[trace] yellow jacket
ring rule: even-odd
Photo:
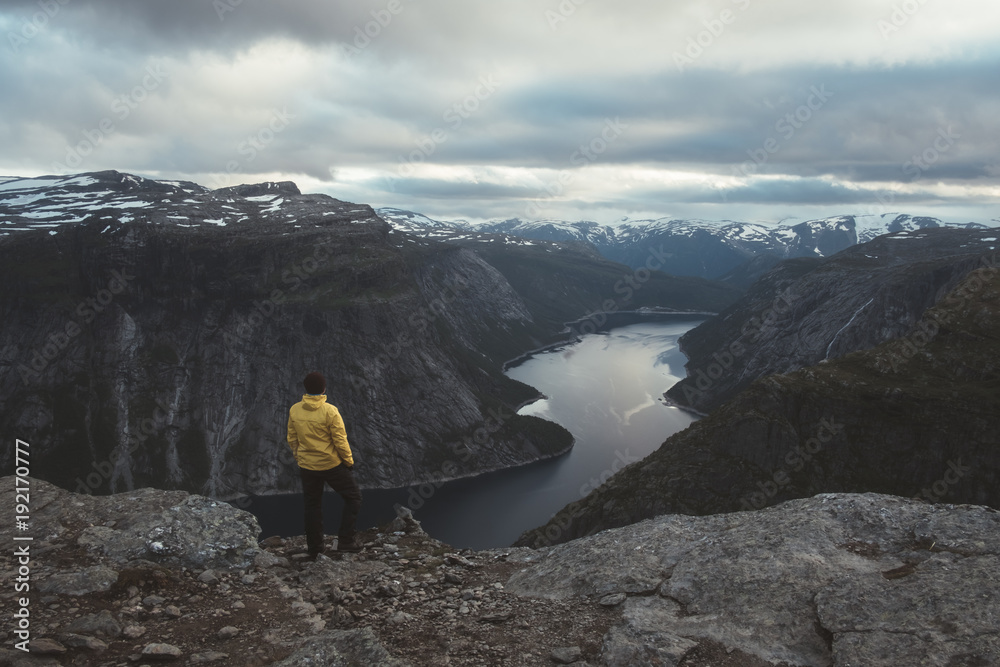
[[[314,395],[304,394],[301,401],[290,408],[287,432],[287,441],[300,467],[311,470],[326,470],[336,466],[343,462],[352,467],[354,463],[343,420],[337,408],[326,402],[326,395]]]

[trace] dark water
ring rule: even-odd
[[[385,523],[394,516],[393,503],[409,505],[429,535],[458,547],[479,548],[501,547],[511,544],[524,530],[540,525],[568,503],[580,499],[627,463],[638,460],[657,448],[667,437],[687,427],[694,419],[691,415],[661,402],[662,393],[682,377],[685,358],[677,347],[677,339],[701,320],[633,324],[584,337],[578,342],[540,353],[508,371],[509,376],[539,389],[547,398],[525,407],[519,412],[549,419],[566,427],[577,440],[571,452],[558,458],[521,467],[450,482],[435,488],[430,485],[394,490],[365,490],[359,528]],[[303,534],[301,495],[254,497],[243,507],[256,515],[263,529],[262,538],[272,534],[293,535]],[[324,520],[326,533],[336,534],[342,504],[338,496],[328,489],[324,495]]]

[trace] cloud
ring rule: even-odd
[[[912,199],[944,206],[957,193],[988,203],[1000,173],[1000,94],[994,82],[1000,55],[991,31],[1000,7],[988,2],[915,3],[908,13],[889,0],[830,3],[736,0],[689,5],[638,0],[616,3],[512,0],[506,3],[382,0],[347,3],[251,0],[74,0],[54,3],[39,28],[27,29],[42,4],[20,1],[0,3],[0,30],[10,51],[0,62],[0,137],[5,145],[0,171],[25,174],[111,168],[182,178],[251,181],[273,176],[301,180],[330,193],[415,208],[403,199],[467,211],[466,216],[514,214],[539,197],[558,210],[669,210],[682,207],[732,205],[849,205],[871,189],[906,186]],[[601,137],[609,121],[624,127],[609,143]],[[558,178],[570,179],[558,195],[549,192]],[[593,145],[602,149],[581,160],[581,150]]]

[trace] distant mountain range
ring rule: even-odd
[[[847,248],[888,233],[944,227],[986,228],[980,223],[945,223],[936,218],[898,214],[858,216],[846,215],[808,221],[793,225],[771,225],[746,222],[669,219],[622,220],[618,225],[605,225],[587,221],[570,222],[557,220],[528,221],[517,218],[476,224],[463,221],[441,221],[410,211],[394,208],[380,208],[375,211],[398,231],[442,240],[468,238],[470,234],[498,234],[518,238],[549,241],[575,241],[589,243],[605,258],[639,269],[653,258],[667,257],[661,270],[671,274],[721,280],[745,289],[765,271],[782,259],[805,257],[828,257]]]
[[[395,208],[380,208],[373,211],[397,231],[433,241],[490,241],[527,246],[536,241],[581,243],[591,246],[604,258],[636,269],[656,267],[668,274],[720,280],[743,290],[780,260],[801,257],[825,257],[887,233],[943,227],[984,228],[980,223],[945,223],[936,218],[898,214],[860,216],[844,215],[787,225],[771,225],[749,222],[670,219],[625,219],[614,225],[583,221],[505,219],[476,224],[463,220],[437,220],[416,212]],[[34,178],[0,177],[0,236],[36,229],[56,230],[63,225],[98,219],[124,224],[135,217],[183,227],[219,226],[259,218],[275,222],[296,220],[302,212],[293,209],[318,203],[326,195],[302,195],[292,182],[234,186],[215,190],[187,181],[152,181],[135,175],[115,173],[114,179],[91,175],[45,176]],[[238,195],[242,203],[256,204],[257,211],[233,216],[238,207],[227,198]]]

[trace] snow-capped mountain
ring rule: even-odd
[[[846,215],[808,221],[792,225],[770,225],[753,222],[689,220],[667,218],[634,220],[624,219],[615,225],[604,225],[590,221],[573,222],[554,220],[527,221],[516,218],[472,225],[464,221],[455,223],[430,219],[419,214],[398,209],[377,209],[378,214],[397,229],[413,234],[444,238],[451,234],[483,233],[550,241],[580,241],[592,244],[602,256],[634,268],[649,267],[654,258],[668,259],[661,268],[668,273],[720,279],[755,258],[769,258],[774,261],[754,263],[763,271],[779,259],[798,257],[827,257],[858,243],[892,232],[945,226],[968,227],[984,227],[976,223],[948,224],[934,218],[894,214],[862,216]]]
[[[469,228],[469,224],[462,221],[441,221],[433,219],[422,214],[398,208],[386,207],[377,210],[379,216],[391,224],[395,230],[420,234],[430,229],[452,230]]]
[[[238,226],[242,224],[285,224],[292,228],[312,223],[321,225],[342,218],[360,222],[379,219],[369,207],[342,202],[326,195],[302,195],[294,183],[289,182],[242,185],[212,190],[191,182],[177,181],[156,181],[115,171],[103,171],[64,177],[46,176],[35,178],[0,178],[0,237],[23,231],[43,229],[57,235],[60,227],[76,223],[99,221],[106,223],[106,231],[135,220],[147,223],[189,228]]]
[[[858,243],[864,243],[884,234],[905,231],[915,231],[923,229],[945,227],[976,229],[986,228],[988,226],[977,223],[946,223],[937,218],[893,213],[880,215],[854,216]]]

